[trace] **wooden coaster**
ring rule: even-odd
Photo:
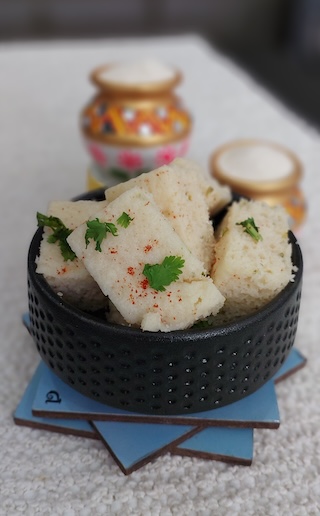
[[[102,404],[79,393],[59,379],[46,365],[42,363],[42,373],[34,399],[32,412],[35,416],[44,417],[66,418],[92,420],[132,422],[199,426],[203,427],[212,426],[224,426],[258,428],[279,428],[280,418],[274,384],[271,380],[257,391],[243,399],[230,405],[203,412],[183,415],[159,416],[134,413]]]
[[[237,465],[251,465],[253,457],[253,446],[254,440],[253,438],[254,430],[249,428],[219,428],[207,428],[198,433],[172,449],[171,453],[177,455],[187,456],[219,461]]]
[[[22,322],[25,327],[28,331],[30,334],[30,316],[28,312],[22,315]]]
[[[40,379],[42,375],[42,363],[39,364],[33,377],[28,385],[20,402],[13,415],[14,422],[18,425],[47,430],[55,432],[89,438],[98,439],[99,435],[88,421],[76,419],[60,419],[37,417],[32,414],[32,406],[35,394],[37,390]]]
[[[167,425],[144,423],[133,423],[102,421],[93,421],[92,423],[106,447],[122,471],[127,475],[148,463],[169,450],[199,432],[200,428],[190,426],[174,425]]]
[[[276,384],[286,379],[301,369],[306,365],[307,361],[306,357],[305,357],[295,348],[293,348],[290,354],[287,359],[282,366],[275,375],[273,379],[275,384]]]
[[[215,428],[206,428],[170,451],[172,454],[185,455],[205,459],[216,460],[234,464],[245,465],[251,465],[253,457],[253,429]],[[298,350],[293,349],[286,361],[274,377],[273,380],[275,384],[286,379],[306,365],[307,360]]]
[[[242,427],[243,418],[222,428],[222,420],[217,419],[215,427],[211,420],[207,418],[204,427],[194,424],[197,418],[192,421],[193,425],[174,424],[171,418],[165,425],[163,420],[157,423],[145,421],[135,422],[129,418],[126,422],[97,420],[89,422],[83,417],[74,419],[72,409],[68,415],[62,410],[60,418],[55,417],[60,409],[48,411],[51,417],[36,416],[32,411],[36,396],[46,395],[45,403],[51,406],[57,406],[62,403],[69,387],[59,380],[44,364],[40,363],[21,401],[14,414],[14,420],[17,424],[85,437],[100,438],[124,474],[129,474],[168,451],[172,454],[184,455],[242,465],[251,465],[253,457],[253,426],[258,427],[258,420],[254,421],[254,425],[249,428]],[[306,360],[301,353],[294,349],[285,363],[269,384],[278,383],[305,366]],[[265,425],[266,420],[270,422],[270,416],[278,410],[277,403],[269,406],[270,399],[274,401],[275,392],[268,387],[264,392],[260,392],[269,402],[264,404],[264,410],[271,407],[271,411],[260,424]],[[233,417],[244,407],[234,407],[238,403],[214,411],[233,408]],[[51,375],[56,383],[47,383]],[[96,403],[92,400],[85,398],[89,404]],[[57,390],[60,381],[63,389]],[[72,405],[74,399],[66,400]],[[237,422],[239,426],[231,428]],[[62,414],[67,415],[63,420]],[[249,419],[246,414],[248,425]],[[81,417],[88,413],[84,412]]]

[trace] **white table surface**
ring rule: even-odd
[[[320,141],[318,133],[290,112],[245,74],[215,52],[202,40],[195,36],[129,40],[110,40],[30,44],[0,44],[0,57],[1,286],[0,403],[0,515],[89,515],[93,514],[152,515],[313,515],[320,514],[320,344],[319,340],[320,242]],[[186,78],[179,91],[195,117],[194,133],[189,156],[207,167],[209,155],[218,144],[237,137],[263,137],[285,144],[298,154],[306,168],[303,186],[309,205],[307,222],[298,234],[305,261],[304,288],[296,346],[308,357],[308,366],[277,387],[282,423],[277,431],[256,430],[254,460],[251,467],[231,466],[216,462],[165,455],[126,478],[101,443],[89,440],[15,426],[11,416],[39,360],[30,338],[20,323],[20,316],[27,308],[26,281],[26,259],[28,246],[36,225],[35,212],[45,210],[50,199],[67,199],[83,191],[88,157],[83,149],[78,129],[78,112],[94,91],[87,79],[88,71],[103,62],[144,57],[159,57],[179,67]]]

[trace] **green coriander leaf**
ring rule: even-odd
[[[76,255],[71,248],[68,243],[65,239],[60,239],[58,243],[60,248],[61,253],[65,261],[69,260],[73,261],[75,259]]]
[[[86,246],[88,246],[90,239],[93,239],[96,243],[95,250],[101,252],[101,245],[102,241],[107,237],[107,233],[111,233],[113,236],[117,236],[117,227],[112,223],[105,222],[101,222],[97,217],[96,219],[86,222],[87,228],[85,235]]]
[[[206,329],[211,328],[212,325],[211,325],[209,320],[207,319],[203,319],[205,320],[200,320],[193,324],[192,328],[195,329]]]
[[[253,239],[257,241],[262,240],[262,237],[260,233],[259,234],[259,229],[256,225],[253,218],[249,216],[249,218],[241,222],[237,223],[236,224],[244,227],[244,231],[250,235]]]
[[[59,240],[57,232],[54,233],[48,236],[47,241],[49,243],[55,243]]]
[[[58,229],[65,228],[65,226],[63,222],[57,217],[44,215],[44,214],[37,212],[37,215],[38,227],[45,227],[45,226],[49,227],[54,230]]]
[[[117,223],[121,226],[125,228],[127,228],[132,220],[134,220],[125,212],[124,211],[118,219],[117,218]]]
[[[72,230],[68,229],[64,224],[58,217],[48,216],[37,212],[38,227],[48,227],[52,229],[52,233],[47,238],[47,243],[58,243],[62,255],[65,261],[69,260],[73,261],[76,257],[76,254],[72,250],[67,241],[67,237],[71,234]]]
[[[151,265],[146,263],[143,270],[143,273],[147,278],[150,286],[156,290],[161,291],[166,291],[165,287],[176,281],[182,272],[182,268],[185,262],[181,257],[171,256],[166,256],[161,264],[157,264]]]
[[[213,326],[217,326],[215,319],[215,316],[212,315],[202,320],[198,320],[197,323],[196,321],[192,327],[194,329],[203,329],[212,328]]]

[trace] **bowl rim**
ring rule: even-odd
[[[147,94],[153,95],[154,94],[165,93],[171,90],[180,84],[183,78],[182,72],[174,66],[169,65],[172,75],[171,77],[154,81],[147,80],[137,83],[131,83],[106,79],[102,77],[103,72],[110,70],[119,64],[115,62],[110,62],[100,65],[92,70],[89,76],[90,81],[97,87],[103,91],[116,96],[117,97],[124,94],[128,94],[140,96]]]

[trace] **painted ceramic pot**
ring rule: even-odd
[[[302,164],[296,155],[284,146],[268,141],[249,139],[251,140],[237,140],[224,144],[215,151],[210,159],[211,174],[221,183],[229,185],[235,193],[257,200],[261,200],[271,205],[282,205],[288,211],[290,227],[295,233],[305,220],[307,208],[305,198],[300,183],[302,176]]]
[[[171,161],[176,157],[185,155],[188,149],[192,124],[190,115],[174,92],[174,88],[181,82],[182,77],[180,72],[172,69],[172,75],[165,80],[144,82],[142,77],[141,82],[131,83],[109,81],[105,73],[115,65],[108,65],[95,69],[91,74],[91,80],[98,88],[98,92],[83,110],[81,114],[81,128],[86,148],[91,157],[93,163],[88,172],[88,186],[90,190],[105,185],[110,186],[116,183],[136,176],[143,172],[156,168]]]

